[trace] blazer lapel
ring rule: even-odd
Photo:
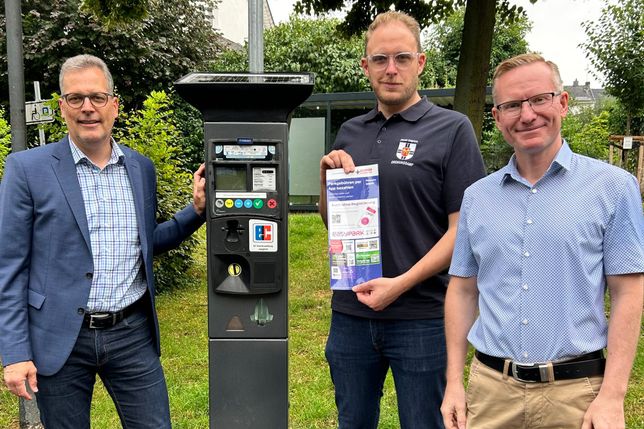
[[[145,221],[145,204],[144,187],[141,169],[138,160],[132,156],[131,152],[122,146],[120,146],[125,156],[125,165],[131,185],[133,195],[141,247],[144,259],[148,257],[148,246]]]
[[[69,145],[69,139],[66,137],[57,143],[52,155],[54,159],[52,163],[52,167],[66,199],[77,223],[88,248],[91,253],[91,246],[90,237],[84,203],[75,166]]]

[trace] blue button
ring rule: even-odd
[[[235,207],[237,208],[241,208],[243,205],[243,201],[240,199],[236,199],[235,202]]]
[[[247,199],[245,200],[244,201],[244,207],[246,208],[250,208],[254,205],[253,204],[252,200],[248,199]]]

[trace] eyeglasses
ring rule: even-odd
[[[88,98],[91,104],[96,108],[98,108],[106,106],[108,102],[110,96],[113,96],[113,94],[102,92],[97,92],[88,94],[74,93],[70,93],[62,95],[61,98],[63,98],[70,107],[75,108],[81,108],[84,103],[85,99]]]
[[[548,93],[543,93],[521,100],[516,100],[510,101],[496,105],[496,108],[499,112],[508,117],[516,117],[521,114],[523,103],[527,101],[534,112],[542,112],[552,106],[554,96],[559,96],[562,92],[546,92]]]
[[[366,58],[371,67],[377,71],[386,69],[389,64],[389,59],[392,57],[397,68],[401,70],[409,68],[413,63],[415,58],[416,58],[421,54],[416,52],[401,52],[389,55],[383,54],[375,54],[366,56]]]

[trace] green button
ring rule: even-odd
[[[261,209],[263,207],[263,203],[264,204],[262,199],[254,199],[253,204],[253,206],[257,209]]]

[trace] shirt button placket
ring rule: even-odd
[[[386,126],[382,126],[380,130],[377,137],[377,144],[381,144],[382,143],[382,139],[383,135],[386,132],[387,128]]]
[[[530,268],[531,248],[532,242],[530,239],[532,232],[529,227],[533,225],[534,221],[531,215],[532,198],[537,192],[537,188],[529,188],[528,199],[524,220],[525,226],[523,229],[523,251],[522,255],[523,259],[522,268],[522,280],[520,287],[525,294],[522,294],[521,305],[520,324],[521,338],[522,358],[528,359],[528,351],[522,348],[527,342],[529,337],[527,330],[529,324],[529,320],[526,316],[525,312],[530,306],[528,295],[531,269]]]

